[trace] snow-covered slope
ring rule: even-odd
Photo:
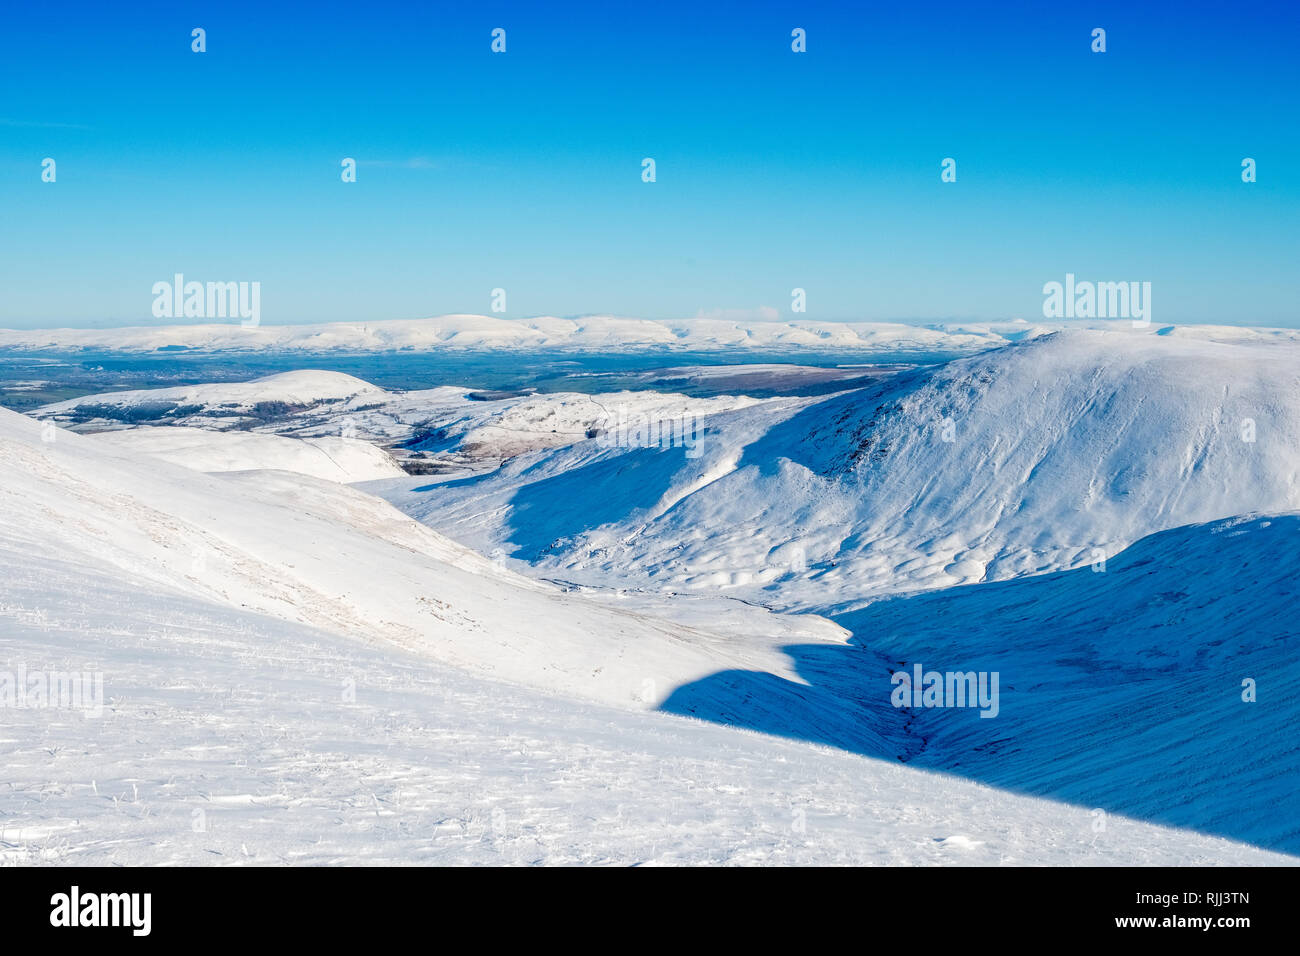
[[[0,531],[13,552],[36,558],[74,557],[85,567],[114,574],[125,582],[415,650],[479,672],[580,697],[643,708],[657,705],[674,687],[735,663],[791,674],[782,646],[796,637],[841,643],[845,632],[819,618],[779,616],[730,602],[704,601],[682,605],[670,620],[634,600],[584,596],[524,578],[405,517],[383,501],[342,485],[274,470],[206,475],[58,429],[52,434],[37,421],[0,410]],[[844,725],[844,741],[874,739],[877,728]]]
[[[704,435],[693,458],[681,448],[608,447],[590,440],[562,450],[517,458],[489,478],[437,488],[400,481],[374,487],[407,512],[478,548],[497,548],[537,565],[541,574],[575,581],[679,589],[733,588],[732,593],[781,607],[826,607],[868,595],[999,579],[1092,563],[1155,531],[1244,513],[1300,511],[1300,347],[1287,343],[1217,343],[1188,338],[1069,332],[1047,336],[824,399],[779,399],[704,419]]]
[[[393,458],[370,442],[333,436],[300,439],[241,431],[220,432],[196,427],[170,426],[140,426],[95,434],[94,441],[149,455],[200,471],[217,472],[270,469],[292,472],[327,480],[348,483],[402,476],[406,474]]]
[[[1300,633],[1292,619],[1300,598],[1300,515],[1285,515],[1188,526],[1148,536],[1098,569],[1088,568],[884,599],[844,610],[833,618],[855,633],[851,646],[789,648],[803,679],[858,710],[864,721],[880,721],[895,672],[996,673],[1000,684],[995,718],[984,718],[974,709],[917,706],[893,711],[907,726],[901,757],[911,765],[952,771],[1012,791],[1033,793],[1165,823],[1201,829],[1300,854],[1300,696]],[[768,674],[721,674],[676,692],[664,706],[671,711],[723,720],[714,709],[723,685],[731,702],[725,722],[804,737],[804,728],[783,726],[787,716],[752,704],[777,683]]]
[[[104,708],[97,718],[72,710],[8,708],[0,734],[0,864],[126,865],[655,864],[1289,865],[1297,860],[1227,840],[1111,816],[1101,832],[1090,809],[1009,794],[954,777],[725,727],[589,704],[469,676],[419,655],[140,585],[59,555],[33,555],[6,538],[0,549],[0,668],[90,669],[103,675]]]

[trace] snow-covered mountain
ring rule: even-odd
[[[704,419],[695,449],[587,442],[513,459],[488,478],[442,487],[399,482],[372,487],[415,516],[480,549],[501,548],[553,577],[596,585],[613,581],[658,590],[720,589],[778,607],[824,608],[869,595],[1002,579],[1094,563],[1152,532],[1246,513],[1300,511],[1300,347],[1287,343],[1215,343],[1193,338],[1120,336],[1083,331],[1058,333],[933,368],[920,369],[827,398],[773,400]]]

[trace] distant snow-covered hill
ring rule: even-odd
[[[55,403],[42,410],[47,416],[60,419],[91,406],[98,409],[127,411],[149,409],[158,417],[178,411],[218,413],[223,411],[232,417],[267,405],[305,407],[338,402],[359,396],[385,397],[384,390],[347,374],[315,370],[295,370],[262,377],[248,382],[219,383],[109,392]]]
[[[245,328],[238,325],[153,326],[107,329],[0,330],[0,349],[102,349],[140,352],[166,349],[231,350],[282,350],[306,352],[456,349],[517,351],[559,349],[602,351],[658,349],[705,350],[746,348],[765,349],[799,348],[952,351],[971,351],[1008,341],[1007,337],[985,325],[951,330],[887,323],[775,322],[744,323],[702,319],[672,323],[613,317],[509,319],[482,315],[447,315],[428,319]],[[1008,323],[1008,336],[1030,334],[1034,327],[1026,323]]]

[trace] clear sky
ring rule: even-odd
[[[1041,318],[1045,281],[1151,281],[1153,321],[1300,325],[1300,5],[1275,0],[1253,3],[621,3],[104,3],[6,3],[0,33],[0,327],[151,324],[152,285],[182,272],[191,281],[260,281],[263,322],[375,320],[490,310],[492,289],[506,289],[507,316],[608,314],[673,319],[705,314],[836,320]],[[342,158],[358,160],[357,183],[340,182]],[[807,314],[791,314],[792,288],[807,290]],[[1242,158],[1256,159],[1258,182],[1241,182]],[[191,52],[192,28],[206,29],[207,53]],[[943,158],[957,160],[957,182],[940,182]],[[489,50],[494,27],[506,29],[506,54]],[[1105,54],[1090,51],[1093,27],[1107,30]],[[807,30],[807,53],[791,52],[793,28]],[[642,182],[642,158],[655,158],[657,182]],[[41,182],[43,158],[56,159],[56,182]]]

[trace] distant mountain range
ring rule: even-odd
[[[827,350],[935,353],[968,353],[1034,337],[1061,328],[1103,328],[1145,335],[1167,333],[1217,341],[1300,339],[1300,330],[1247,328],[1235,326],[1152,326],[1135,330],[1127,320],[1062,323],[1020,321],[912,325],[896,323],[791,321],[787,322],[740,322],[716,319],[697,319],[670,322],[599,316],[571,319],[548,317],[511,319],[479,315],[447,315],[416,320],[246,327],[235,324],[148,326],[108,329],[0,330],[0,349],[117,350],[136,352],[185,349],[212,351],[282,350],[299,352],[464,349],[631,351],[666,349],[686,351],[751,350]]]

